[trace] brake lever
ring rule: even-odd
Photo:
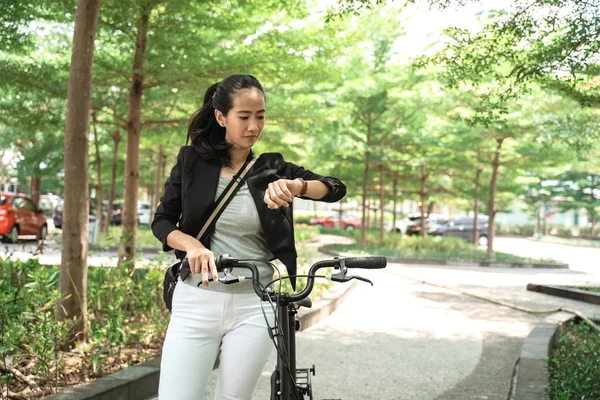
[[[374,286],[373,282],[366,278],[359,276],[348,276],[347,278],[348,280],[355,279],[368,283],[372,286]]]
[[[243,278],[244,277],[240,277],[231,275],[226,275],[225,277],[221,278],[219,278],[219,282],[225,284],[230,284],[240,282],[241,278]]]
[[[375,286],[371,283],[373,282],[365,278],[358,276],[348,276],[347,277],[345,273],[341,273],[337,274],[333,274],[330,279],[335,282],[342,282],[340,283],[348,282],[353,279],[355,279],[371,284],[371,286]]]
[[[228,266],[223,269],[224,277],[220,278],[219,277],[219,282],[223,283],[224,284],[231,284],[239,282],[244,279],[244,277],[233,275],[233,269],[230,267],[232,266]]]

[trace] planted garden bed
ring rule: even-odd
[[[600,334],[589,325],[578,319],[574,318],[560,327],[558,330],[548,365],[549,369],[549,379],[548,392],[551,400],[581,399],[585,400],[600,399]]]

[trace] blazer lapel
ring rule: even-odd
[[[217,163],[206,162],[196,155],[197,159],[190,163],[189,168],[184,174],[185,188],[185,207],[190,216],[190,221],[194,226],[195,234],[199,232],[205,221],[208,217],[214,203],[220,174],[221,166]]]

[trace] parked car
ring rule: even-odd
[[[329,228],[338,228],[340,219],[336,216],[337,217],[328,217],[314,218],[309,221],[310,224],[324,227]],[[360,218],[353,216],[346,215],[342,215],[342,229],[349,230],[357,229],[361,226],[361,222]]]
[[[64,200],[61,199],[58,203],[54,209],[53,216],[54,226],[59,229],[62,229],[63,221],[63,216]],[[94,222],[96,215],[96,202],[90,202],[89,207],[89,216],[94,216]],[[107,205],[103,203],[103,215],[105,219],[108,215],[107,210]]]
[[[47,218],[52,218],[53,213],[56,206],[61,199],[59,196],[50,194],[41,195],[38,205],[40,209],[42,209]]]
[[[43,210],[38,208],[29,197],[19,194],[0,193],[0,235],[5,242],[14,243],[18,242],[18,237],[24,235],[35,235],[37,239],[43,240],[47,237],[48,228]]]
[[[150,204],[148,203],[142,202],[138,202],[137,212],[138,214],[138,224],[143,225],[150,225],[151,222],[150,217],[151,213]]]
[[[433,234],[438,236],[455,237],[459,237],[472,242],[474,227],[474,216],[461,216],[459,217],[452,218],[441,225],[439,227]],[[478,244],[481,246],[487,246],[488,238],[488,225],[489,217],[486,215],[478,215]]]
[[[388,232],[393,232],[397,233],[406,234],[410,222],[408,218],[404,218],[402,219],[397,219],[393,228],[392,224],[393,226],[393,221],[389,221],[385,223],[385,230]]]
[[[445,222],[448,218],[446,216],[439,214],[430,214],[427,218],[425,223],[425,227],[428,235],[432,234],[438,230],[439,226]],[[409,223],[407,227],[406,234],[410,236],[416,236],[421,234],[421,216],[419,215],[417,216],[409,216]]]
[[[122,220],[123,204],[124,203],[114,203],[113,202],[112,207],[111,225],[121,225]]]
[[[52,217],[53,219],[55,228],[62,229],[63,211],[64,203],[65,202],[61,199],[55,207],[54,210]]]

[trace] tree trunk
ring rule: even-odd
[[[35,207],[39,207],[39,203],[41,194],[41,178],[38,176],[33,175],[35,176],[31,176],[31,184],[30,188],[31,192],[31,196],[33,203],[37,206]]]
[[[362,214],[361,227],[360,246],[361,250],[365,246],[366,242],[366,232],[368,221],[367,212],[368,214],[367,205],[368,177],[369,173],[369,165],[370,151],[369,149],[371,137],[371,126],[370,123],[367,127],[366,149],[365,152],[365,162],[363,179],[362,198]]]
[[[101,158],[99,148],[99,143],[97,131],[96,126],[96,116],[93,112],[92,116],[94,135],[94,142],[96,159],[97,169],[97,181],[96,185],[97,191],[97,202],[96,223],[98,227],[102,227],[104,222],[103,219],[103,192],[102,177]]]
[[[119,265],[128,264],[133,268],[133,259],[135,255],[137,223],[137,195],[139,184],[139,146],[141,129],[142,98],[144,78],[144,68],[149,20],[152,7],[148,2],[143,2],[141,13],[138,25],[135,56],[133,65],[132,80],[128,102],[127,143],[125,173],[124,198],[122,221],[122,235],[119,250]]]
[[[535,228],[536,234],[541,234],[541,229],[540,212],[541,212],[540,208],[536,205],[536,224]]]
[[[111,168],[111,181],[110,185],[109,198],[107,206],[107,219],[104,228],[104,232],[107,233],[111,224],[112,218],[113,205],[115,197],[116,178],[116,174],[118,166],[118,155],[119,145],[121,138],[118,128],[112,136],[113,142],[113,154]]]
[[[342,220],[343,210],[343,200],[345,199],[341,199],[339,203],[339,207],[338,220],[338,227],[340,230],[344,229]]]
[[[88,191],[88,142],[91,101],[92,73],[96,29],[100,5],[100,0],[78,0],[76,11],[68,86],[64,149],[64,197],[60,283],[61,299],[57,305],[56,314],[57,320],[73,319],[74,323],[67,337],[67,345],[72,345],[76,341],[86,341],[88,336],[87,319],[87,301],[86,297],[87,285],[88,221],[89,196]]]
[[[473,238],[472,238],[474,246],[478,246],[479,242],[478,220],[479,216],[479,203],[480,183],[481,175],[483,170],[479,167],[481,156],[481,152],[478,148],[477,159],[477,167],[475,179],[475,194],[474,203]]]
[[[548,218],[547,212],[547,208],[548,200],[545,200],[543,203],[543,235],[546,236],[548,235],[547,216]]]
[[[155,210],[154,205],[158,203],[157,199],[159,195],[156,193],[155,189],[156,189],[155,185],[151,185],[147,187],[148,197],[150,205],[150,222],[153,220],[154,216],[154,212]]]
[[[428,218],[428,214],[426,217],[425,209],[426,193],[425,188],[426,190],[426,184],[427,176],[425,173],[425,166],[421,163],[420,170],[420,190],[419,194],[420,198],[420,210],[421,216],[420,223],[421,229],[420,236],[424,238],[427,237],[426,224]]]
[[[589,213],[590,215],[590,224],[591,222],[590,236],[592,239],[595,238],[596,224],[596,214],[594,205],[597,204],[596,201],[594,194],[597,188],[598,182],[597,183],[597,178],[596,176],[592,176],[592,181],[590,191],[591,202],[590,203],[592,206]]]
[[[370,227],[377,228],[378,224],[378,213],[379,209],[377,207],[377,200],[375,199],[373,199],[371,205],[372,203],[372,221],[370,225]]]
[[[397,186],[398,180],[397,176],[394,176],[393,183],[393,215],[392,228],[392,232],[396,233],[396,221],[397,201]]]
[[[380,174],[380,242],[383,242],[384,238],[384,214],[385,210],[384,203],[385,200],[384,195],[384,168],[383,164],[379,164]]]
[[[487,255],[488,259],[493,259],[493,242],[495,235],[495,216],[496,212],[495,207],[495,196],[497,187],[498,169],[499,171],[501,148],[504,140],[504,138],[500,139],[497,139],[497,147],[492,165],[492,175],[490,183],[490,187],[489,204],[488,208],[489,212],[488,233],[488,238]]]
[[[365,213],[366,225],[366,229],[367,231],[370,227],[370,221],[371,221],[370,217],[370,213],[371,209],[370,200],[367,199],[366,202],[366,209]]]
[[[162,192],[161,188],[162,186],[162,173],[161,171],[163,163],[162,164],[163,156],[163,145],[159,143],[158,156],[158,160],[156,172],[155,185],[153,192],[151,196],[152,202],[150,209],[151,213],[151,222],[153,219],[155,210],[159,203]]]
[[[431,201],[428,205],[427,209],[427,213],[428,217],[433,213],[433,210],[435,205],[435,201]]]

